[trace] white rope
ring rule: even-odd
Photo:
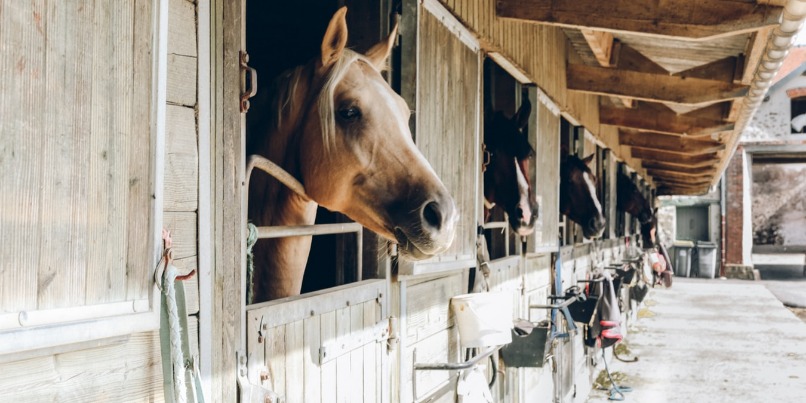
[[[182,347],[181,326],[178,311],[174,283],[179,271],[175,266],[168,264],[164,274],[162,289],[166,297],[166,306],[168,313],[168,321],[170,329],[170,337],[171,357],[173,373],[174,395],[176,403],[186,403],[185,366]]]

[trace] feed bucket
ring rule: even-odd
[[[459,333],[460,345],[465,348],[495,346],[510,343],[512,339],[511,333],[512,323],[512,297],[509,293],[495,292],[485,292],[459,295],[452,298],[451,303]]]

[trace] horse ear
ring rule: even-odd
[[[342,54],[347,42],[348,34],[346,20],[347,6],[340,8],[333,16],[326,30],[321,47],[321,67],[327,67],[331,65],[341,58]]]
[[[513,119],[519,129],[523,129],[528,123],[529,118],[531,113],[531,104],[528,99],[524,99],[519,109]]]
[[[386,70],[387,66],[387,60],[394,46],[397,35],[399,22],[396,22],[389,35],[383,40],[375,45],[367,51],[366,56],[376,68],[380,71]]]
[[[582,158],[582,162],[586,165],[589,165],[592,161],[595,155],[595,154],[592,153],[592,154],[588,156],[583,159]]]

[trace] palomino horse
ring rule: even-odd
[[[657,218],[649,203],[631,180],[626,175],[619,173],[617,179],[617,211],[626,212],[637,218],[641,225],[641,231],[644,248],[654,247],[655,243],[655,232],[657,225]]]
[[[583,159],[572,155],[563,157],[560,172],[561,176],[560,191],[560,212],[581,226],[585,237],[591,239],[600,237],[604,231],[606,221],[596,191],[596,178],[588,166],[594,156],[593,154]]]
[[[281,166],[302,183],[310,200],[293,192],[266,175],[256,174],[251,180],[249,198],[249,219],[258,226],[309,225],[315,222],[317,204],[345,214],[390,241],[398,244],[401,257],[411,259],[429,258],[447,249],[454,237],[458,215],[454,200],[413,142],[408,123],[410,111],[404,100],[394,92],[380,74],[393,47],[396,27],[389,37],[362,55],[345,48],[348,38],[344,6],[333,15],[323,39],[320,56],[283,74],[277,81],[270,112],[274,119],[259,148],[259,153]],[[311,244],[311,236],[263,240],[255,245],[254,285],[256,302],[300,294],[304,271]]]
[[[512,118],[506,118],[502,112],[496,112],[492,119],[486,119],[484,135],[484,176],[485,220],[489,219],[490,209],[499,205],[507,214],[509,223],[513,231],[522,236],[527,236],[533,232],[538,213],[538,205],[529,183],[528,174],[529,159],[534,155],[534,150],[529,143],[527,136],[523,131],[531,111],[531,104],[526,99]]]

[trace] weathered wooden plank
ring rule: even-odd
[[[696,164],[714,164],[718,162],[719,158],[717,153],[694,155],[690,155],[664,151],[639,148],[631,148],[631,154],[633,158],[642,159],[648,159],[681,165]]]
[[[47,113],[44,117],[46,125],[42,133],[50,133],[41,137],[43,154],[42,159],[44,172],[41,193],[42,206],[41,248],[38,270],[38,309],[46,309],[82,305],[85,298],[86,255],[87,251],[85,227],[88,214],[86,207],[86,160],[88,150],[84,134],[89,132],[90,98],[92,58],[92,33],[93,9],[91,5],[80,9],[56,2],[48,4],[45,26],[47,31],[46,70],[44,75],[49,94],[45,99]]]
[[[45,12],[44,1],[6,3],[0,17],[0,37],[5,45],[0,50],[0,104],[2,135],[0,139],[0,203],[3,207],[0,213],[0,235],[4,241],[0,247],[0,312],[10,312],[37,308],[37,270],[39,258],[40,198],[39,189],[43,174],[40,153],[41,124],[40,103],[45,94],[44,81],[41,77],[44,71],[45,41],[41,18]],[[32,16],[38,16],[40,23],[31,23]]]
[[[267,328],[264,349],[265,353],[265,357],[264,361],[267,367],[269,373],[269,377],[267,381],[269,388],[280,396],[286,396],[286,325]]]
[[[709,164],[703,167],[688,167],[660,162],[648,160],[650,161],[642,161],[641,164],[644,169],[649,170],[651,169],[663,171],[669,171],[685,173],[714,174],[717,168],[713,164]]]
[[[670,2],[644,1],[639,3],[627,0],[611,1],[606,4],[593,0],[499,0],[496,4],[496,12],[498,16],[568,27],[582,27],[694,39],[699,39],[751,31],[776,24],[782,11],[781,7],[759,5],[752,2],[731,2],[729,7],[719,0],[693,0]]]
[[[619,134],[619,139],[622,144],[635,148],[640,148],[661,150],[667,152],[673,152],[685,154],[706,154],[725,149],[725,145],[719,142],[710,140],[701,140],[686,136],[679,136],[666,134],[645,132],[638,132],[627,130],[621,130]]]
[[[742,67],[742,62],[740,58],[735,56],[731,56],[683,71],[674,74],[675,76],[686,77],[691,77],[715,80],[728,82],[741,81],[741,72],[738,68]]]
[[[379,347],[383,343],[373,343],[366,344],[363,348],[363,399],[364,403],[381,403],[381,389],[379,386],[380,378],[383,374],[379,354],[383,354]],[[362,304],[363,314],[363,327],[368,328],[374,326],[380,319],[379,304],[373,301]]]
[[[180,106],[168,105],[166,112],[166,152],[163,207],[164,211],[196,211],[198,204],[198,150],[197,143],[195,113],[194,109]]]
[[[144,132],[152,135],[152,88],[150,84],[153,79],[153,22],[156,14],[152,8],[154,3],[146,1],[136,1],[134,11],[133,74],[132,104],[136,106],[132,113],[129,141],[129,172],[127,197],[129,208],[127,219],[129,223],[149,223],[152,196],[150,168],[154,162],[154,153],[143,137]],[[149,249],[150,245],[150,236],[128,236],[127,261],[127,295],[129,299],[147,298],[152,284]],[[152,158],[144,158],[145,154]],[[138,224],[134,227],[139,230]]]
[[[351,403],[353,396],[351,388],[351,380],[353,376],[350,358],[350,354],[343,354],[336,359],[336,401],[339,403]],[[336,329],[336,337],[337,343],[348,343],[348,338],[350,337],[351,319],[349,306],[335,311]]]
[[[655,74],[580,65],[567,65],[567,86],[569,90],[612,96],[624,96],[636,99],[650,101],[659,101],[682,104],[695,104],[728,100],[742,97],[747,94],[748,86],[714,80],[695,78],[683,78],[669,75]]]
[[[413,360],[412,364],[425,363],[442,363],[457,362],[459,347],[458,333],[453,329],[446,329],[430,336],[412,345],[407,346],[404,352],[404,359]],[[451,377],[449,371],[415,371],[411,384],[402,386],[415,393],[413,400],[418,400],[435,391],[440,385],[450,381]]]
[[[321,394],[323,403],[333,403],[337,401],[337,360],[332,360],[323,364],[321,370]],[[334,310],[321,315],[321,343],[324,344],[336,341],[337,337],[336,326],[336,314]]]
[[[363,348],[357,348],[346,354],[349,355],[351,377],[349,383],[349,387],[351,395],[351,402],[364,402],[364,378],[366,375],[364,372],[364,353]],[[364,327],[364,304],[375,304],[371,301],[363,304],[355,304],[350,307],[350,332],[354,335],[361,331]]]
[[[580,29],[581,32],[588,44],[590,48],[600,65],[604,67],[609,67],[613,65],[611,57],[613,48],[614,40],[612,33],[608,32],[589,29]]]
[[[196,22],[196,18],[195,5],[185,0],[169,0],[168,42],[168,53],[172,54],[196,57],[197,53]]]
[[[163,401],[159,337],[157,332],[133,334],[124,344],[115,343],[77,351],[0,364],[0,394],[5,401],[56,402],[77,403],[93,401]]]
[[[196,106],[197,88],[197,58],[188,56],[173,54],[169,54],[167,66],[167,102],[170,104],[192,107]]]
[[[301,383],[305,386],[303,394],[305,402],[318,402],[322,400],[321,381],[321,370],[319,364],[319,348],[321,345],[321,316],[313,316],[303,320],[304,336],[302,355],[304,376]],[[296,379],[295,382],[300,383],[300,379]]]
[[[306,385],[300,380],[304,380],[304,366],[303,362],[304,356],[304,320],[300,320],[286,325],[286,349],[285,347],[286,355],[286,380],[285,389],[287,402],[300,402],[304,401],[304,392]]]
[[[449,307],[449,301],[451,297],[461,294],[466,290],[466,286],[460,273],[427,281],[408,287],[406,299],[408,304],[406,308],[407,326],[404,330],[409,343],[413,343],[452,326],[452,317]]]
[[[133,8],[131,3],[96,3],[94,18],[92,82],[92,109],[88,183],[88,209],[91,213],[87,230],[89,236],[86,281],[86,304],[119,301],[126,298],[126,232],[129,211],[127,201],[128,183],[127,166],[129,139],[124,134],[131,129],[132,93],[132,49],[118,44],[132,44],[133,24]]]
[[[164,228],[170,231],[173,241],[173,255],[175,259],[181,259],[189,257],[196,256],[197,252],[196,246],[197,236],[197,214],[193,212],[168,212],[164,214],[164,220],[163,224]]]
[[[680,134],[691,134],[710,133],[718,131],[732,130],[735,125],[731,122],[703,118],[687,115],[680,115],[665,107],[661,108],[653,107],[641,102],[636,102],[632,109],[619,108],[604,104],[600,106],[599,114],[601,123],[616,126],[663,133]]]

